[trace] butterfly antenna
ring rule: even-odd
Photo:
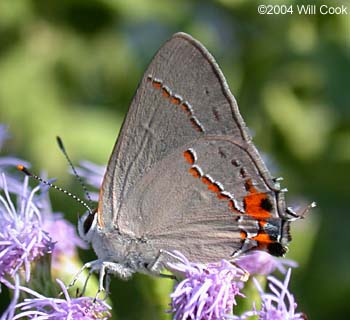
[[[25,166],[21,165],[17,165],[17,169],[20,171],[21,171],[28,176],[52,188],[61,192],[72,198],[82,205],[88,210],[90,214],[93,214],[93,212],[91,208],[85,202],[75,195],[70,192],[45,180],[29,171]]]
[[[75,177],[83,189],[90,206],[93,206],[92,200],[86,186],[81,178],[77,172],[73,163],[68,155],[68,154],[63,144],[63,143],[62,139],[58,136],[56,136],[56,139],[59,147],[65,157],[71,168],[73,172]]]

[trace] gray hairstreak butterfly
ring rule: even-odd
[[[192,261],[207,263],[232,258],[255,249],[264,250],[275,256],[283,256],[291,239],[289,230],[291,221],[303,216],[286,207],[283,190],[270,174],[252,142],[235,100],[229,89],[225,79],[214,59],[204,46],[187,34],[177,33],[159,49],[142,78],[127,115],[109,161],[100,192],[98,208],[94,213],[88,212],[79,220],[79,233],[85,239],[91,243],[99,259],[85,266],[99,271],[102,280],[106,271],[126,279],[136,272],[159,275],[161,270],[169,260],[173,259],[172,252],[178,250]]]

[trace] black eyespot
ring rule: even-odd
[[[91,227],[94,219],[94,217],[96,213],[96,211],[93,211],[95,212],[89,214],[85,220],[83,225],[84,233],[87,234]]]
[[[260,205],[261,208],[269,212],[271,212],[273,208],[273,206],[271,202],[268,198],[265,198],[261,200]]]
[[[267,248],[268,253],[270,253],[272,255],[279,257],[284,256],[287,251],[287,248],[283,246],[282,245],[281,243],[277,242],[272,242],[274,243],[270,243]]]

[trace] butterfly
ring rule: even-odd
[[[231,260],[238,256],[257,249],[266,251],[275,256],[283,256],[291,239],[290,232],[290,222],[303,216],[286,207],[284,192],[277,179],[272,177],[252,141],[234,98],[220,69],[212,56],[202,44],[186,33],[177,33],[159,49],[147,69],[136,92],[109,161],[100,191],[97,210],[83,215],[79,222],[79,232],[84,239],[91,243],[99,259],[85,266],[100,271],[100,281],[106,272],[115,274],[122,278],[128,278],[136,272],[158,275],[168,262],[175,259],[173,252],[177,250],[193,262],[208,263],[226,259]]]

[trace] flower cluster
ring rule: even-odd
[[[270,293],[265,293],[256,278],[252,279],[259,293],[261,301],[261,310],[256,310],[254,303],[251,310],[245,312],[239,316],[233,313],[237,304],[236,297],[246,298],[242,291],[248,279],[247,275],[243,272],[242,268],[224,260],[217,264],[202,265],[189,262],[182,254],[175,252],[175,254],[181,263],[169,263],[168,267],[174,272],[181,275],[184,279],[176,287],[174,291],[171,295],[171,312],[173,312],[175,320],[218,320],[222,319],[243,320],[251,318],[255,319],[257,315],[260,320],[299,320],[306,319],[304,314],[295,312],[297,305],[292,294],[288,290],[288,286],[292,269],[288,269],[285,279],[283,283],[272,275],[268,277]],[[263,252],[258,251],[244,257],[243,261],[252,267],[251,271],[265,275],[269,271],[273,272],[276,267],[284,270],[283,262]],[[261,261],[264,268],[256,266],[259,270],[253,269],[254,261]],[[288,260],[286,263],[291,264]]]
[[[74,227],[59,214],[52,212],[47,192],[47,188],[40,186],[31,189],[28,184],[28,177],[20,177],[12,173],[10,169],[21,163],[27,165],[25,162],[13,157],[0,157],[0,283],[12,291],[12,300],[5,311],[1,316],[1,320],[13,320],[22,318],[31,319],[106,319],[110,317],[108,305],[97,299],[84,297],[70,298],[62,282],[58,281],[66,298],[48,298],[29,288],[31,286],[40,287],[38,279],[32,280],[38,271],[38,265],[45,263],[44,256],[53,258],[53,266],[57,268],[65,266],[58,266],[60,256],[64,255],[72,257],[76,252],[76,246],[84,247],[81,239],[77,237]],[[0,149],[8,135],[5,127],[0,125]],[[44,288],[51,281],[51,277],[42,279]],[[20,302],[24,295],[28,298]],[[14,204],[13,198],[17,200]]]
[[[288,291],[288,287],[290,279],[291,273],[291,269],[289,269],[286,275],[284,282],[282,282],[275,278],[271,276],[268,277],[270,293],[265,293],[259,284],[259,282],[255,279],[255,283],[261,296],[262,302],[262,306],[261,310],[256,312],[260,319],[288,320],[305,320],[306,318],[305,314],[301,313],[296,313],[296,309],[297,305],[295,301],[294,296]]]
[[[261,297],[261,307],[258,311],[253,304],[253,310],[251,310],[246,312],[240,316],[232,316],[231,319],[240,320],[249,319],[253,317],[263,320],[307,320],[306,314],[302,313],[296,312],[297,305],[293,295],[289,292],[288,287],[291,275],[291,269],[288,269],[285,278],[283,282],[272,276],[267,277],[268,285],[270,292],[266,293],[264,291],[256,278],[253,279],[255,285]]]
[[[36,298],[25,299],[24,302],[20,303],[16,306],[21,312],[14,317],[14,320],[23,318],[30,319],[35,319],[39,318],[46,319],[65,319],[88,320],[98,319],[105,320],[111,317],[110,311],[110,307],[104,302],[100,300],[88,297],[81,297],[72,299],[69,295],[64,285],[61,281],[57,280],[66,299],[52,298],[51,299],[41,295],[34,291],[27,288],[22,289]]]
[[[170,296],[172,300],[171,305],[175,320],[186,319],[221,319],[227,314],[231,312],[234,305],[236,305],[236,296],[244,296],[240,291],[241,286],[240,282],[244,277],[244,271],[235,267],[227,261],[223,260],[217,265],[212,264],[206,265],[191,263],[180,252],[174,252],[182,263],[169,263],[168,267],[172,270],[183,275],[185,279],[177,285],[174,291]]]
[[[27,178],[23,186],[23,192],[22,199],[19,210],[16,209],[12,202],[7,189],[5,176],[3,173],[2,178],[4,187],[5,197],[0,194],[0,210],[1,214],[0,225],[0,250],[1,254],[0,277],[0,282],[7,284],[7,279],[13,277],[22,267],[24,270],[26,283],[30,280],[31,268],[31,263],[47,253],[51,253],[54,245],[49,236],[42,228],[41,223],[41,219],[38,208],[33,201],[33,197],[38,188],[33,189],[29,194],[26,194],[27,190]]]

